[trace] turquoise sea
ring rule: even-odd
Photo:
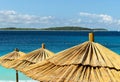
[[[56,53],[63,50],[71,47],[84,42],[87,41],[88,41],[88,33],[90,32],[83,31],[85,32],[79,31],[0,31],[0,56],[2,56],[8,53],[13,51],[15,47],[16,48],[19,48],[19,50],[24,52],[27,53],[32,51],[33,50],[40,48],[42,43],[45,43],[47,49],[53,51],[55,53]],[[105,32],[94,32],[95,38],[95,42],[97,42],[103,45],[117,53],[120,54],[120,32],[114,31],[109,31]],[[1,66],[0,67],[0,82],[15,82],[15,71],[12,69],[7,69]],[[35,80],[33,80],[24,75],[25,74],[20,73],[19,76],[20,82],[35,82]]]

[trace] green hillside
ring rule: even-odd
[[[64,27],[57,27],[43,28],[22,28],[12,27],[4,28],[0,28],[0,30],[14,30],[12,31],[17,30],[25,30],[27,31],[32,30],[36,30],[40,31],[38,30],[44,31],[42,30],[53,31],[107,31],[107,29],[101,28],[92,29],[88,28],[80,27],[70,26],[66,26]]]
[[[44,30],[71,30],[75,31],[73,30],[78,31],[92,31],[90,30],[97,31],[107,31],[107,29],[101,28],[92,29],[83,27],[73,27],[67,26],[69,27],[65,26],[67,27],[57,27],[45,28],[41,29]]]

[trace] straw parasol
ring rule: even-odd
[[[22,57],[17,60],[14,61],[9,67],[9,68],[13,68],[20,71],[26,67],[28,67],[28,66],[42,61],[50,57],[54,56],[54,53],[46,49],[45,48],[45,44],[42,44],[42,47],[39,49],[33,51]]]
[[[23,72],[23,73],[32,78],[36,80],[48,82],[48,81],[53,82],[120,82],[120,56],[109,49],[105,47],[98,43],[92,42],[94,41],[94,37],[92,33],[90,33],[89,36],[90,37],[89,41],[83,43],[79,45],[73,46],[75,47],[70,48],[58,53],[57,55],[44,61],[43,62],[32,65],[27,68],[21,71]]]
[[[5,67],[8,68],[8,67],[12,62],[13,61],[25,55],[26,54],[20,51],[19,51],[18,47],[17,49],[16,47],[14,51],[7,54],[1,57],[0,58],[0,64]],[[16,69],[16,82],[18,82],[18,71]]]

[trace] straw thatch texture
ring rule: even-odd
[[[48,58],[53,56],[54,54],[54,53],[44,48],[40,48],[40,49],[35,50],[22,57],[17,60],[13,61],[13,62],[9,67],[9,68],[13,68],[20,71],[22,69],[30,65],[34,64],[38,62],[40,62]]]
[[[41,63],[38,63],[30,66],[23,70],[21,71],[24,73],[28,76],[36,80],[42,81],[59,82],[120,82],[120,56],[103,46],[97,43],[91,42],[85,42],[85,43],[73,47],[63,51],[59,53],[55,56],[46,60]]]
[[[13,61],[25,55],[26,54],[20,51],[14,51],[12,52],[11,52],[1,57],[0,58],[0,64],[5,67],[7,68],[12,62]]]

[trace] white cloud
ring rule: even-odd
[[[15,15],[16,13],[16,12],[12,10],[7,10],[9,11],[0,11],[0,14],[5,15]]]
[[[13,10],[10,10],[6,11],[0,11],[0,27],[8,27],[12,26],[19,27],[44,27],[65,26],[80,26],[84,27],[97,28],[106,28],[110,30],[120,30],[120,19],[116,19],[109,15],[105,14],[94,14],[85,12],[81,12],[80,11],[79,16],[75,16],[71,18],[61,18],[53,16],[39,16],[35,15],[23,14],[17,12]]]
[[[95,19],[101,22],[103,22],[108,23],[109,22],[110,24],[113,20],[114,19],[110,16],[105,14],[92,14],[90,13],[80,12],[80,16],[86,17],[92,20]]]
[[[120,20],[118,20],[118,25],[120,25]]]
[[[37,27],[43,24],[49,24],[52,22],[50,21],[54,19],[54,17],[50,16],[41,16],[43,17],[39,16],[24,14],[20,14],[12,10],[10,11],[11,10],[7,11],[0,11],[0,24],[4,26],[8,26],[9,28],[9,25],[14,26],[21,26],[19,25],[24,26],[30,27],[29,26],[34,27],[38,26]]]
[[[98,15],[89,13],[84,12],[80,12],[80,16],[84,16],[91,17],[98,17]]]
[[[116,19],[109,15],[105,14],[95,14],[83,12],[80,12],[79,15],[80,18],[83,18],[81,20],[84,22],[86,22],[86,25],[87,27],[92,26],[94,28],[98,27],[103,28],[105,28],[111,30],[119,30],[120,28],[119,23],[120,25],[120,19]]]
[[[108,21],[112,21],[113,19],[111,16],[102,14],[100,15],[99,15],[103,20]]]

